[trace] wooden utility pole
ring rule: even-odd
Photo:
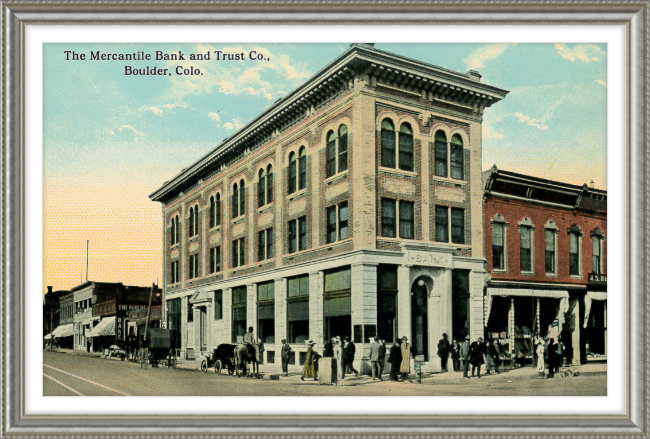
[[[147,318],[145,328],[144,339],[147,340],[148,332],[150,321],[151,314],[152,300],[154,292],[156,288],[156,285],[152,283],[152,287],[151,288],[149,301],[147,314]]]
[[[50,351],[53,351],[53,343],[54,339],[53,332],[53,307],[51,307],[50,310]]]

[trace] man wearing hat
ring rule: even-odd
[[[439,356],[441,363],[441,368],[443,372],[448,372],[448,359],[449,355],[452,350],[446,333],[442,333],[442,339],[438,341],[437,351],[437,355]]]
[[[249,352],[255,359],[256,362],[258,358],[257,351],[256,345],[257,346],[256,340],[253,334],[253,328],[252,326],[248,328],[248,332],[244,335],[243,339],[243,343],[246,345]]]
[[[290,354],[292,350],[291,346],[288,344],[286,339],[282,339],[281,356],[282,371],[286,377],[287,375],[288,377],[288,366],[289,362]]]
[[[360,373],[354,368],[353,363],[356,349],[354,343],[351,341],[349,336],[345,336],[344,340],[343,355],[343,362],[344,364],[342,372],[342,379],[346,378],[345,377],[345,373],[350,370],[357,375]]]
[[[470,337],[471,336],[467,335],[464,342],[460,345],[459,356],[461,364],[460,365],[461,369],[463,372],[463,378],[469,378],[468,373],[470,364],[469,360],[470,348]]]
[[[379,369],[380,351],[381,345],[376,341],[375,337],[370,337],[370,352],[371,372],[373,381],[378,378],[382,381],[381,373],[380,375]]]
[[[470,361],[472,364],[472,376],[474,376],[476,371],[478,372],[477,376],[481,379],[481,367],[485,362],[485,346],[483,342],[483,338],[479,337],[477,342],[472,343],[470,347]]]

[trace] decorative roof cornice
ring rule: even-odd
[[[343,91],[352,88],[354,78],[363,75],[374,84],[400,87],[417,91],[423,99],[452,102],[479,110],[492,105],[505,97],[508,91],[480,83],[480,75],[473,71],[463,74],[376,49],[371,44],[353,44],[349,49],[284,98],[280,99],[258,116],[189,167],[184,169],[175,177],[150,195],[151,200],[164,202],[205,176],[213,174],[224,168],[226,163],[239,153],[250,149],[279,135],[282,129],[313,113],[317,107]]]

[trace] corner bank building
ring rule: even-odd
[[[304,341],[313,340],[322,348],[325,339],[349,336],[356,344],[355,368],[368,371],[368,337],[379,336],[388,343],[407,335],[426,372],[438,370],[437,343],[444,332],[452,339],[469,336],[474,340],[484,334],[483,299],[485,275],[482,200],[482,117],[485,109],[506,97],[507,91],[481,83],[478,72],[459,73],[376,49],[370,44],[356,44],[299,87],[153,193],[151,199],[162,203],[164,246],[164,321],[174,332],[176,346],[183,357],[211,351],[222,343],[240,342],[249,325],[265,344],[265,362],[279,364],[280,341],[286,337],[296,354],[289,364],[302,365],[307,349]]]

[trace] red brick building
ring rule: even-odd
[[[533,358],[533,340],[536,335],[552,338],[560,336],[567,349],[567,361],[576,364],[587,361],[606,359],[607,192],[586,185],[578,186],[500,170],[495,167],[484,173],[484,222],[487,269],[491,276],[487,288],[485,300],[485,320],[486,334],[500,343],[504,357]]]

